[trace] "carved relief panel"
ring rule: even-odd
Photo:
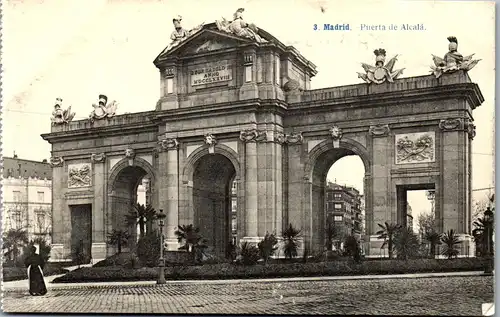
[[[401,164],[429,163],[435,161],[435,132],[425,132],[421,133],[396,134],[395,139],[395,164]]]
[[[76,188],[87,187],[91,186],[91,181],[92,177],[91,172],[91,163],[81,163],[79,164],[74,164],[68,165],[68,188]]]

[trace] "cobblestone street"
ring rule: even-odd
[[[201,313],[230,314],[351,314],[408,315],[412,314],[441,315],[458,315],[481,316],[481,303],[494,302],[493,277],[471,276],[469,277],[452,277],[409,279],[350,280],[274,282],[263,282],[245,281],[240,283],[208,282],[166,284],[159,286],[139,282],[135,285],[66,286],[49,289],[49,293],[42,297],[31,297],[26,291],[16,290],[5,290],[2,310],[6,312],[102,313],[180,313],[197,314]]]

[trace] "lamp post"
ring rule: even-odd
[[[163,212],[162,208],[161,210],[160,208],[158,216],[160,229],[160,248],[159,269],[159,276],[157,282],[157,284],[166,284],[164,268],[165,268],[165,264],[163,252],[164,246],[164,238],[163,234],[164,220],[166,216]]]
[[[485,251],[486,263],[484,273],[484,275],[493,275],[492,260],[492,246],[491,248],[492,241],[493,217],[493,213],[490,208],[491,207],[487,207],[486,211],[484,213],[485,231],[483,234],[487,235],[482,239],[486,239],[486,253]]]

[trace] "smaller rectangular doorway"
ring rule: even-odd
[[[416,233],[422,238],[424,233],[422,230],[434,229],[436,223],[435,219],[436,215],[434,205],[435,184],[431,183],[428,184],[423,184],[405,185],[397,186],[397,223],[405,227],[409,228]],[[419,228],[419,218],[422,214],[429,220],[425,228]]]
[[[72,260],[80,264],[86,264],[90,263],[91,259],[92,235],[92,204],[82,204],[80,205],[70,205],[71,215],[71,250]]]

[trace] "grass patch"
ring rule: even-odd
[[[3,266],[3,281],[7,282],[12,281],[28,279],[27,268],[23,267],[19,267]],[[63,274],[70,272],[61,266],[61,264],[53,263],[47,263],[43,270],[44,276],[49,276]]]
[[[335,261],[329,262],[276,264],[245,266],[230,264],[208,264],[197,266],[181,266],[165,267],[166,278],[172,280],[195,279],[239,279],[258,278],[291,277],[338,276],[419,273],[442,272],[475,271],[484,270],[484,260],[479,258],[459,258],[461,259],[445,260],[423,259],[405,261],[401,260],[394,260],[364,261],[357,264],[350,261]],[[135,269],[119,267],[83,267],[55,279],[54,283],[97,282],[128,281],[147,281],[156,280],[158,275],[158,268],[145,268]]]

